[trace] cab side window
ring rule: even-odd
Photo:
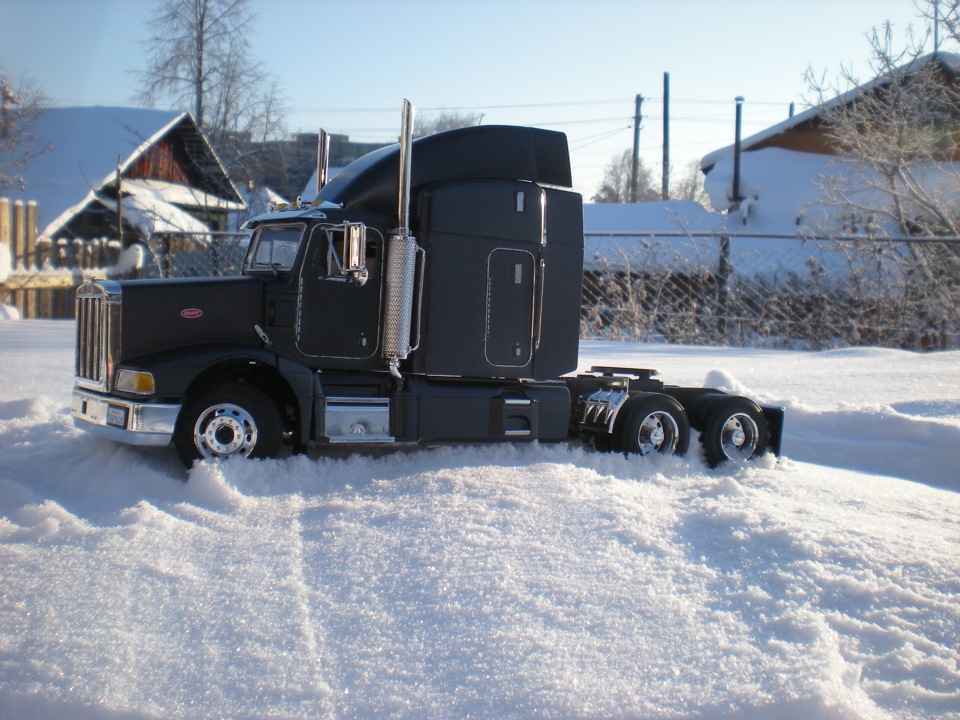
[[[257,237],[257,244],[250,269],[257,270],[266,270],[287,271],[291,269],[296,261],[303,229],[303,225],[291,225],[275,226],[263,225]]]

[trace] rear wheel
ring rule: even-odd
[[[196,459],[220,459],[234,456],[263,458],[276,455],[280,449],[281,435],[281,423],[278,410],[269,397],[257,388],[234,384],[215,386],[201,392],[187,402],[183,409],[174,434],[174,443],[182,463],[190,467]]]
[[[622,422],[618,445],[623,452],[645,455],[655,453],[670,455],[681,455],[686,452],[689,444],[690,427],[686,414],[678,402],[669,396],[655,393],[632,396],[623,406],[620,411]]]
[[[701,439],[709,466],[714,467],[728,461],[743,462],[763,454],[769,442],[769,435],[765,419],[761,410],[754,402],[744,397],[724,396],[710,399],[702,409],[705,421],[701,434]]]

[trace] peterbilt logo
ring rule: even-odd
[[[203,313],[202,310],[195,308],[188,308],[180,311],[180,316],[186,319],[193,319],[201,317]]]

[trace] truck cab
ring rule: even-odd
[[[73,414],[77,424],[107,437],[138,444],[175,445],[184,461],[235,454],[273,456],[284,442],[298,450],[312,443],[472,442],[505,439],[566,439],[572,403],[562,375],[576,369],[582,268],[582,198],[571,191],[566,141],[562,134],[528,128],[487,126],[452,131],[411,142],[417,160],[409,179],[409,229],[395,210],[402,180],[399,145],[372,153],[339,173],[311,203],[299,202],[250,220],[251,239],[240,277],[90,283],[78,292],[78,349]]]

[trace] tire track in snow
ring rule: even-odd
[[[332,697],[333,691],[329,676],[335,666],[330,649],[320,631],[323,627],[318,623],[310,601],[319,592],[308,583],[306,568],[304,530],[301,520],[303,508],[300,508],[290,523],[290,534],[291,538],[289,567],[291,575],[291,589],[309,665],[310,669],[310,680],[316,694],[324,696],[323,709],[323,716],[332,717],[335,713]]]

